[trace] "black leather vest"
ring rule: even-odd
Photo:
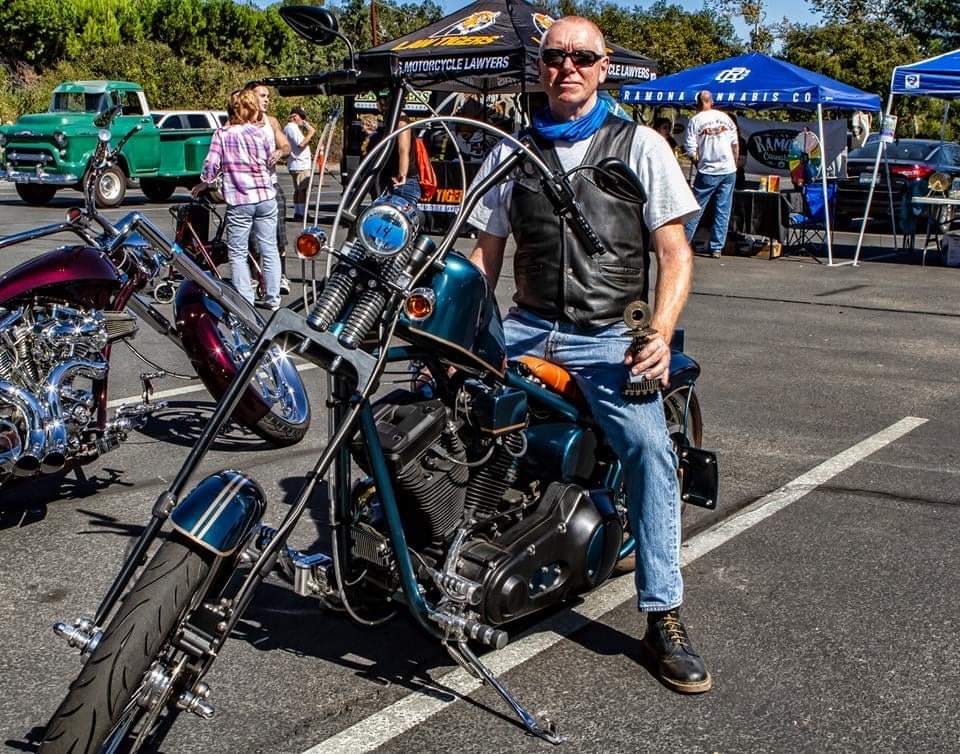
[[[569,179],[585,216],[605,244],[607,252],[592,259],[563,220],[555,214],[553,207],[541,190],[538,180],[521,167],[515,172],[510,211],[510,222],[517,246],[514,263],[516,286],[514,300],[518,306],[532,311],[547,319],[568,321],[583,327],[601,327],[622,319],[624,309],[630,301],[648,298],[649,234],[643,221],[642,206],[610,196],[592,183],[592,171],[577,171]],[[628,163],[636,126],[610,114],[594,136],[582,164],[595,164],[605,157],[616,155]],[[562,170],[552,143],[536,138],[549,166]]]

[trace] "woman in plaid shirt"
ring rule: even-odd
[[[215,132],[201,175],[201,183],[193,188],[194,196],[211,187],[219,176],[222,180],[222,191],[228,208],[226,214],[226,233],[233,285],[249,302],[256,302],[248,264],[248,242],[251,230],[255,235],[260,258],[266,292],[263,302],[265,308],[274,311],[280,307],[280,286],[281,268],[276,236],[278,218],[275,188],[272,181],[270,168],[277,158],[261,129],[253,124],[259,113],[255,94],[251,91],[238,91],[231,94],[228,103],[229,125]]]

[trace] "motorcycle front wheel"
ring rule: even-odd
[[[191,547],[175,535],[163,543],[125,597],[119,610],[107,626],[99,642],[48,724],[39,749],[39,754],[131,754],[157,744],[178,712],[175,697],[184,689],[184,679],[164,671],[173,653],[169,641],[188,611],[198,604],[215,555]]]
[[[248,356],[258,336],[207,295],[193,281],[184,281],[178,288],[175,306],[177,325],[184,348],[204,385],[214,398],[220,399]],[[296,444],[304,437],[310,425],[311,415],[306,389],[293,362],[279,345],[274,345],[258,367],[256,374],[234,411],[233,417],[263,439],[281,447]]]

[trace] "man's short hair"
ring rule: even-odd
[[[306,120],[307,116],[306,111],[300,106],[294,106],[290,111],[290,115],[296,115]]]
[[[598,26],[591,20],[580,16],[564,16],[554,21],[550,28],[554,25],[561,22],[573,22],[583,24],[592,27],[599,40],[600,45],[600,49],[594,51],[606,56],[606,43],[602,32]],[[545,43],[550,29],[548,28],[541,36],[539,48],[541,52],[545,49]]]
[[[703,90],[698,92],[696,96],[696,103],[699,107],[699,105],[710,104],[714,101],[711,92],[708,90]]]

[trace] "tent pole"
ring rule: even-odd
[[[945,104],[944,111],[941,128],[940,140],[941,144],[945,141],[945,131],[949,114],[950,108],[950,100],[945,100]]]
[[[882,155],[885,151],[885,142],[879,141],[877,153],[872,172],[872,177],[860,230],[853,262],[854,267],[858,265],[861,250],[865,233],[865,228],[868,220],[876,183],[879,171],[879,165]],[[889,96],[885,113],[881,115],[881,121],[880,125],[882,130],[883,118],[891,113],[893,101],[892,80],[891,82],[891,90]],[[894,234],[894,243],[896,243],[896,234]]]
[[[825,146],[822,103],[817,103],[817,114],[819,134],[821,149],[821,181],[823,190],[824,202],[824,215],[826,236],[826,240],[828,255],[828,266],[834,266],[832,252],[832,230],[829,203],[826,154]]]

